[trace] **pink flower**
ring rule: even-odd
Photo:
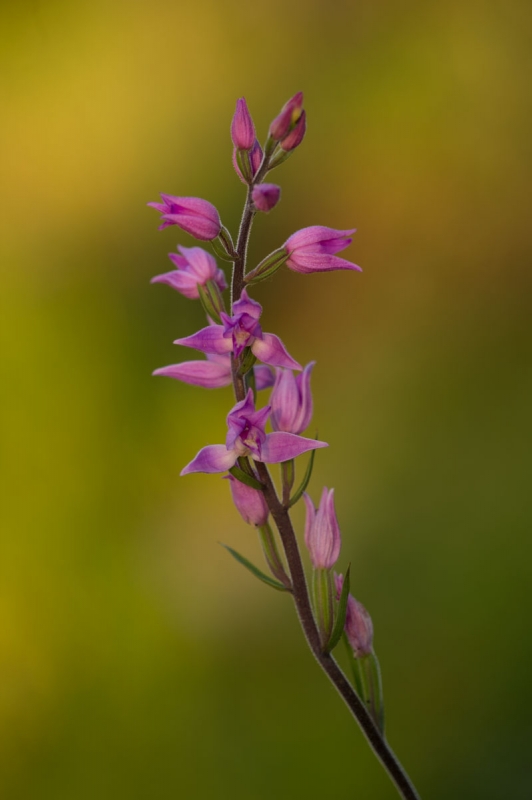
[[[270,397],[271,411],[270,421],[274,430],[280,430],[296,434],[300,434],[307,428],[312,416],[313,406],[310,385],[310,378],[311,372],[316,362],[310,362],[300,374],[295,377],[290,369],[277,368],[274,387]]]
[[[348,598],[345,627],[345,631],[349,642],[353,650],[355,657],[360,658],[370,655],[372,652],[373,638],[373,626],[371,618],[365,607],[350,594]],[[335,579],[337,598],[338,600],[342,591],[343,581],[343,576],[334,574]]]
[[[159,228],[161,230],[170,225],[174,224],[198,239],[207,241],[217,238],[222,228],[221,221],[217,209],[209,202],[200,198],[188,197],[177,197],[161,193],[162,203],[151,202],[147,205],[154,208],[162,214],[162,223]]]
[[[285,243],[284,248],[290,254],[285,264],[292,270],[303,273],[307,273],[345,269],[361,271],[360,267],[335,255],[338,252],[346,248],[352,241],[351,236],[357,229],[345,230],[337,230],[322,226],[312,226],[300,230],[292,235]]]
[[[264,428],[270,412],[269,406],[256,411],[253,396],[251,388],[245,399],[237,403],[229,413],[227,418],[228,430],[225,444],[205,446],[188,465],[181,471],[181,475],[197,472],[214,473],[223,472],[234,466],[240,456],[249,457],[257,461],[267,463],[279,463],[295,458],[307,451],[328,446],[326,443],[283,432],[266,433]]]
[[[252,191],[252,197],[255,207],[260,211],[267,213],[275,207],[279,200],[281,191],[279,186],[267,183],[255,185]]]
[[[169,257],[178,269],[153,277],[150,283],[164,283],[175,289],[187,298],[194,299],[199,299],[198,284],[204,286],[209,281],[214,281],[222,292],[227,286],[225,276],[222,270],[218,268],[214,256],[199,247],[186,248],[179,245],[180,254],[170,253]]]
[[[240,300],[233,304],[233,317],[221,312],[222,325],[211,325],[188,337],[177,339],[174,343],[200,350],[205,353],[223,355],[232,352],[238,357],[245,348],[249,347],[255,356],[264,363],[273,366],[281,366],[293,369],[301,369],[300,364],[290,356],[281,340],[272,333],[263,333],[259,321],[262,311],[260,304],[249,297],[246,290],[243,290]]]
[[[258,526],[265,525],[269,515],[269,510],[262,491],[252,488],[230,475],[224,477],[230,481],[230,487],[233,501],[237,509],[246,523]]]
[[[329,569],[333,567],[339,556],[341,544],[341,537],[334,506],[334,489],[328,490],[324,487],[317,512],[309,495],[305,493],[304,498],[306,505],[305,542],[315,569]]]
[[[235,113],[232,120],[231,129],[231,137],[235,148],[243,150],[251,150],[255,141],[255,127],[247,106],[245,98],[241,98],[237,100]]]

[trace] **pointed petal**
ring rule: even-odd
[[[286,265],[295,272],[306,273],[321,272],[344,269],[349,270],[362,271],[361,267],[351,262],[333,255],[325,254],[304,254],[297,251],[286,261]]]
[[[221,354],[231,352],[232,348],[232,340],[223,337],[223,326],[217,325],[211,325],[188,337],[175,340],[173,344],[178,344],[196,349],[206,353]]]
[[[197,287],[198,280],[188,272],[184,270],[173,270],[173,271],[156,276],[151,279],[150,283],[163,283],[168,285],[190,299],[197,299],[199,295]]]
[[[296,381],[300,395],[300,406],[295,421],[295,426],[294,430],[298,433],[302,433],[308,426],[312,417],[313,411],[313,400],[310,385],[310,379],[312,370],[316,363],[314,360],[304,367],[304,371],[297,376]]]
[[[298,248],[308,247],[312,245],[315,247],[325,246],[328,252],[337,252],[347,246],[348,242],[341,244],[342,240],[348,240],[357,229],[341,230],[333,229],[326,226],[311,226],[300,230],[295,233],[286,241],[285,246],[290,252]],[[331,244],[337,241],[339,245]],[[335,247],[337,249],[328,249]]]
[[[327,443],[284,432],[275,432],[266,435],[266,441],[262,444],[260,461],[267,463],[278,463],[293,459],[307,451],[319,448],[328,447]]]
[[[230,366],[212,361],[191,361],[173,365],[157,369],[151,374],[170,377],[184,382],[191,385],[199,386],[203,388],[218,388],[230,385],[231,381],[231,373]]]
[[[253,319],[258,320],[262,313],[262,306],[256,301],[249,297],[246,289],[244,289],[239,300],[233,304],[233,308],[232,311],[233,317],[242,314],[249,314]]]
[[[269,333],[264,333],[261,339],[256,338],[251,347],[253,354],[260,360],[269,365],[283,367],[291,369],[302,370],[301,365],[290,356],[281,340],[276,335]]]
[[[237,455],[234,450],[229,450],[223,445],[211,445],[203,448],[189,464],[183,468],[180,474],[182,476],[194,472],[217,473],[226,471],[236,463]]]

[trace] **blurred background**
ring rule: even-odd
[[[204,324],[200,305],[148,280],[171,267],[166,254],[193,240],[175,227],[158,232],[158,214],[145,206],[162,192],[209,198],[234,233],[245,194],[232,169],[229,127],[237,97],[246,96],[261,139],[284,101],[303,89],[309,129],[300,150],[271,177],[282,185],[282,204],[256,221],[249,255],[255,263],[299,228],[314,224],[359,229],[346,255],[365,272],[304,276],[285,270],[253,291],[264,307],[264,330],[277,332],[298,361],[314,360],[315,429],[332,446],[318,455],[310,493],[317,502],[323,485],[334,486],[343,540],[342,567],[351,560],[353,592],[371,611],[384,678],[389,740],[425,798],[531,798],[529,754],[532,652],[530,630],[530,413],[532,394],[530,359],[530,4],[526,2],[392,2],[303,0],[289,2],[101,0],[19,0],[1,3],[1,227],[2,469],[0,596],[0,794],[8,800],[105,800],[180,797],[249,800],[328,797],[384,800],[397,796],[346,710],[309,655],[289,599],[256,582],[217,544],[223,540],[260,564],[259,542],[231,505],[227,484],[215,476],[179,476],[180,469],[207,443],[223,441],[230,389],[209,392],[151,375],[151,370],[195,355],[171,344]]]

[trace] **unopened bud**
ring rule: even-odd
[[[285,138],[291,129],[296,123],[301,116],[303,103],[303,93],[299,92],[286,103],[278,116],[273,121],[270,126],[269,135],[274,141],[279,141]]]
[[[245,98],[240,98],[237,102],[236,107],[231,126],[231,137],[235,148],[242,150],[251,150],[255,141],[255,127],[247,106]]]
[[[350,594],[348,598],[345,626],[345,632],[355,658],[364,658],[372,653],[373,645],[373,626],[371,618],[365,607]],[[337,598],[340,596],[343,583],[343,575],[335,575],[335,579]]]
[[[270,513],[262,491],[252,488],[231,475],[225,476],[230,482],[230,487],[233,501],[242,518],[249,524],[257,526],[264,526]]]
[[[252,195],[253,202],[256,208],[260,211],[267,213],[275,207],[279,200],[281,191],[279,186],[274,184],[264,183],[258,185],[253,188]]]
[[[280,147],[287,152],[291,151],[297,147],[303,140],[306,130],[306,113],[303,111],[296,124],[292,130],[288,134],[280,143]]]

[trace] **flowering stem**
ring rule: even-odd
[[[386,770],[403,800],[419,800],[419,796],[406,773],[392,751],[367,710],[331,654],[323,652],[320,635],[313,615],[300,553],[288,510],[280,503],[267,468],[263,463],[255,462],[259,478],[265,487],[264,494],[268,506],[278,529],[285,552],[292,582],[294,600],[298,614],[308,645],[319,664],[339,693],[358,723],[368,742]]]
[[[292,583],[292,589],[295,605],[306,640],[317,661],[346,704],[362,730],[368,742],[390,777],[403,800],[420,800],[416,790],[363,703],[330,653],[323,652],[320,633],[315,621],[297,541],[288,510],[279,500],[267,467],[261,462],[254,463],[260,481],[264,484],[264,497],[279,532],[285,554]],[[244,285],[247,248],[253,220],[255,214],[252,203],[252,185],[249,185],[236,247],[237,257],[234,262],[231,290],[231,307],[240,297]],[[245,399],[245,387],[243,378],[238,373],[238,360],[232,357],[233,386],[237,402]],[[269,156],[267,151],[253,183],[260,183],[268,168]]]

